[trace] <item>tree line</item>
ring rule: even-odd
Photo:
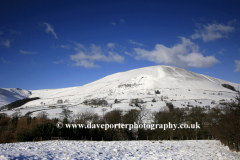
[[[10,110],[21,106],[27,103],[28,102],[35,100],[40,99],[39,97],[36,97],[32,98],[26,98],[15,101],[9,104],[2,107],[2,109],[6,109]]]
[[[47,112],[43,111],[38,114],[37,117],[21,117],[18,111],[10,117],[5,114],[0,114],[0,143],[16,142],[23,141],[31,141],[40,137],[44,140],[49,140],[53,137],[69,137],[70,140],[140,140],[193,140],[210,139],[215,138],[221,141],[223,145],[228,145],[230,149],[239,151],[240,131],[240,96],[238,96],[235,101],[228,103],[224,109],[217,108],[213,108],[207,112],[198,108],[194,108],[189,111],[185,111],[173,109],[172,105],[168,104],[169,110],[162,110],[153,113],[148,111],[143,107],[137,110],[133,109],[126,111],[116,109],[106,113],[102,116],[91,112],[90,111],[81,113],[74,114],[68,107],[63,107],[60,119],[49,119]],[[61,120],[65,124],[69,123],[80,124],[87,124],[90,122],[93,124],[134,124],[134,122],[139,124],[143,123],[145,119],[150,119],[153,124],[168,124],[169,122],[172,124],[195,124],[196,122],[200,124],[200,128],[193,129],[191,128],[177,128],[174,130],[169,128],[165,130],[158,128],[154,130],[141,128],[129,130],[129,128],[113,128],[106,130],[103,128],[96,128],[92,129],[84,128],[68,128],[64,127],[60,129],[55,125]]]

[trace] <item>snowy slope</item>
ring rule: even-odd
[[[42,99],[31,101],[20,107],[23,108],[31,108],[31,110],[52,106],[57,106],[66,105],[71,107],[74,112],[82,111],[82,109],[91,109],[91,106],[83,106],[82,102],[87,99],[103,98],[114,107],[107,109],[110,111],[116,108],[120,108],[126,110],[130,109],[129,104],[130,100],[134,98],[140,98],[147,103],[145,105],[148,110],[157,111],[166,105],[166,102],[171,101],[176,109],[185,106],[186,103],[195,106],[205,107],[207,105],[214,107],[223,99],[226,101],[231,101],[236,96],[236,92],[223,87],[222,84],[228,84],[233,86],[237,89],[240,88],[239,84],[234,83],[212,77],[191,72],[180,68],[162,65],[157,66],[154,66],[136,69],[107,76],[103,78],[83,86],[57,89],[31,90],[31,95],[26,93],[26,96],[33,97],[39,97]],[[54,109],[49,111],[54,118],[61,110]],[[101,108],[94,108],[95,112],[101,114]],[[118,99],[122,103],[114,104],[114,99]],[[58,104],[57,100],[62,100],[64,104]],[[157,100],[153,105],[152,101],[153,98]],[[156,90],[160,91],[160,94],[155,94]],[[216,104],[211,104],[212,101],[216,101]],[[164,101],[162,101],[162,97],[164,97]],[[27,110],[22,112],[24,113],[28,111]]]
[[[209,141],[205,140],[186,140],[184,141],[107,141],[54,141],[30,142],[12,143],[0,144],[0,159],[4,160],[11,159],[97,159],[101,160],[106,159],[122,159],[126,160],[129,159],[156,160],[160,159],[173,160],[171,159],[178,160],[182,159],[189,160],[235,160],[240,158],[240,153],[234,152],[229,151],[228,147],[221,145],[220,141],[212,140]]]
[[[31,94],[31,92],[23,89],[15,88],[0,88],[0,107],[4,106],[5,105],[20,99],[23,99],[29,97]]]
[[[142,92],[152,92],[157,89],[175,88],[201,90],[207,90],[223,92],[234,92],[221,86],[224,82],[233,86],[237,89],[240,85],[211,77],[191,72],[180,68],[167,66],[152,66],[154,67],[149,67],[132,70],[126,72],[118,73],[108,76],[94,82],[78,87],[58,89],[50,90],[52,89],[42,90],[31,90],[32,94],[31,97],[51,98],[64,97],[78,97],[82,98],[87,97],[97,97],[102,98],[107,97],[118,98],[115,96],[121,96],[126,99],[129,96],[125,96],[133,92],[136,95]],[[122,95],[122,92],[127,94]]]

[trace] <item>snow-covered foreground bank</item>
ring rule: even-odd
[[[187,141],[110,141],[112,142],[100,141],[56,141],[30,142],[18,143],[0,144],[0,159],[66,159],[153,159],[167,159],[171,160],[182,159],[194,159],[198,160],[201,159],[205,160],[220,159],[233,160],[240,159],[240,153],[234,152],[229,151],[228,147],[222,146],[219,141],[212,141],[202,140],[198,141],[192,140]]]

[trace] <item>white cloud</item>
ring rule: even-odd
[[[46,23],[42,23],[46,25],[46,27],[45,32],[48,33],[52,33],[53,36],[57,39],[58,39],[57,34],[55,32],[53,27],[49,24],[45,22]]]
[[[107,46],[108,47],[112,49],[116,48],[115,47],[115,43],[108,43]]]
[[[195,29],[195,34],[191,35],[191,38],[194,39],[202,38],[204,42],[214,41],[214,40],[222,38],[227,38],[228,34],[228,33],[236,31],[235,30],[235,28],[233,26],[232,27],[230,22],[228,25],[213,23],[213,24],[204,25],[200,24],[197,24],[198,29],[196,31]]]
[[[10,48],[11,44],[10,46],[11,41],[9,40],[5,40],[7,41],[2,41],[2,45],[7,46],[5,47]]]
[[[114,26],[116,26],[116,22],[109,22]]]
[[[77,51],[85,50],[86,51],[87,50],[83,44],[78,43],[74,41],[69,41],[73,43],[74,43],[76,47],[73,49]]]
[[[66,49],[70,49],[71,48],[70,45],[60,45],[60,47]]]
[[[223,48],[219,51],[219,54],[222,54],[224,50],[225,52],[226,50],[227,49]]]
[[[25,54],[37,54],[37,52],[31,52],[27,51],[19,50],[20,53]]]
[[[70,49],[71,49],[71,46],[69,45],[60,45],[55,47],[59,48]]]
[[[133,55],[129,53],[130,52],[124,51],[125,54],[131,56]]]
[[[236,70],[235,68],[234,72],[240,72],[240,61],[239,60],[235,60],[236,66]]]
[[[124,19],[121,18],[120,21],[121,23],[125,23]]]
[[[128,43],[133,44],[140,46],[144,46],[143,45],[142,43],[139,43],[135,41],[131,40],[127,40]]]
[[[55,48],[60,48],[67,49],[68,50],[73,48],[69,45],[54,45],[54,44],[50,47]]]
[[[70,59],[73,61],[75,61],[75,66],[82,66],[86,68],[90,68],[101,67],[95,64],[96,61],[109,62],[114,62],[121,63],[124,61],[124,57],[114,52],[110,51],[106,51],[107,54],[103,53],[102,49],[101,47],[94,44],[93,44],[88,48],[86,50],[85,46],[83,50],[82,46],[84,45],[79,45],[79,48],[77,45],[77,49],[74,49],[78,51],[78,53],[74,55],[70,55]]]
[[[181,60],[187,64],[187,66],[191,67],[202,68],[207,68],[212,66],[219,62],[214,56],[208,56],[204,57],[201,53],[190,53],[185,56],[181,55],[179,55],[180,60]]]
[[[0,57],[0,60],[4,63],[11,63],[7,61],[4,59],[4,58]]]
[[[4,45],[5,47],[10,48],[11,44],[10,45],[11,41],[10,40],[6,40],[1,37],[0,38],[0,45]],[[3,35],[3,33],[4,32],[0,31],[0,35]]]
[[[57,64],[61,64],[65,62],[62,60],[58,60],[60,61],[55,61],[52,63]]]
[[[208,56],[204,57],[201,53],[198,53],[199,47],[192,42],[190,40],[183,37],[180,37],[182,41],[182,43],[176,45],[170,48],[160,44],[155,45],[155,49],[151,51],[149,51],[139,48],[134,48],[134,50],[136,54],[135,58],[139,60],[141,59],[145,59],[159,64],[161,63],[170,64],[177,66],[184,67],[192,67],[203,68],[210,67],[214,65],[219,62],[214,56]]]

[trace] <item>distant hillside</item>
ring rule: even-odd
[[[203,100],[207,102],[193,102],[190,104],[196,106],[201,104],[201,108],[208,105],[212,106],[216,104],[211,104],[212,101],[219,102],[222,100],[229,101],[234,98],[237,92],[235,90],[239,90],[240,85],[235,83],[200,74],[194,73],[181,68],[162,65],[141,68],[113,74],[88,84],[82,86],[56,89],[33,90],[29,91],[20,89],[0,89],[0,96],[1,106],[5,105],[20,99],[39,97],[40,99],[29,102],[21,107],[27,107],[54,106],[59,104],[64,105],[72,105],[76,106],[83,103],[86,100],[90,101],[96,99],[103,99],[107,101],[109,105],[118,106],[120,103],[113,103],[116,98],[124,105],[129,104],[132,99],[140,98],[147,102],[145,105],[151,109],[151,102],[153,98],[158,102],[154,105],[157,107],[166,105],[165,102],[173,102],[174,107],[184,107],[188,100]]]
[[[27,103],[28,102],[35,100],[40,99],[39,97],[34,97],[36,98],[26,98],[15,101],[7,105],[3,106],[2,105],[2,109],[6,109],[10,110],[16,108],[17,108]]]
[[[238,84],[227,81],[196,73],[188,71],[184,69],[175,67],[162,65],[157,65],[159,66],[154,66],[136,69],[124,72],[117,73],[110,75],[98,80],[88,84],[82,86],[66,88],[56,89],[32,90],[32,94],[31,97],[50,98],[55,98],[60,97],[65,98],[82,97],[80,98],[89,97],[102,98],[107,97],[116,98],[117,95],[123,98],[129,98],[128,94],[129,95],[136,95],[135,99],[138,98],[137,95],[144,92],[148,93],[149,92],[154,93],[155,89],[172,88],[190,89],[199,90],[207,90],[223,92],[231,92],[233,91],[222,86],[222,84],[228,84],[236,89],[240,88],[240,85]],[[208,98],[208,95],[203,97]]]
[[[0,107],[4,106],[12,102],[29,97],[31,94],[31,92],[27,90],[16,88],[0,88]]]

